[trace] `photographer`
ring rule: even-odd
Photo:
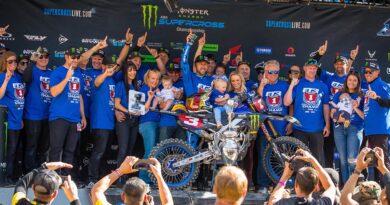
[[[131,156],[127,156],[123,162],[120,167],[110,174],[102,178],[99,182],[95,184],[91,191],[91,196],[92,204],[106,205],[110,204],[105,197],[104,192],[119,178],[123,175],[132,173],[138,171],[133,169],[133,165],[140,159]],[[121,200],[122,198],[124,204],[128,205],[143,204],[154,204],[152,196],[148,195],[149,189],[146,183],[140,179],[135,177],[129,179],[123,187],[123,191],[121,195]],[[161,165],[155,158],[150,158],[153,164],[149,164],[149,168],[157,180],[159,193],[161,204],[166,205],[173,205],[173,200],[171,194],[167,185],[163,179],[161,172]]]
[[[61,186],[63,190],[71,205],[79,205],[81,204],[78,198],[78,193],[77,188],[74,182],[72,181],[70,176],[68,176],[64,182],[61,178],[54,170],[65,168],[72,168],[72,165],[66,163],[60,162],[51,162],[49,163],[43,163],[39,168],[32,171],[19,180],[15,187],[14,194],[12,200],[12,205],[45,204],[52,204],[52,203],[58,194],[58,190]],[[31,185],[35,197],[33,201],[30,201],[27,197],[27,190]]]
[[[296,178],[294,187],[296,195],[295,197],[286,198],[282,198],[285,191],[285,183],[290,179],[293,174],[293,170],[290,168],[290,164],[287,162],[285,162],[285,166],[283,174],[279,182],[271,195],[268,203],[269,205],[274,204],[282,205],[285,204],[325,204],[330,205],[334,203],[335,197],[336,189],[330,177],[324,169],[314,157],[308,152],[301,149],[298,149],[296,152],[295,160],[302,160],[311,164],[315,168],[308,167],[304,167],[299,169],[296,174]],[[324,189],[324,191],[319,199],[312,199],[312,194],[320,181]]]
[[[352,196],[359,176],[361,172],[369,166],[371,161],[378,162],[375,164],[371,163],[373,165],[380,171],[383,176],[383,181],[385,188],[381,191],[380,195],[379,200],[382,205],[386,205],[390,203],[388,203],[388,199],[390,196],[389,187],[390,189],[390,174],[385,164],[385,159],[384,161],[385,156],[382,149],[378,147],[372,149],[365,147],[367,148],[363,148],[357,158],[356,167],[352,174],[344,186],[344,188],[342,191],[340,200],[341,204],[346,205],[352,205],[363,204],[363,201],[355,201]],[[381,190],[379,190],[372,190],[377,192]],[[374,204],[374,202],[370,202],[370,204]]]

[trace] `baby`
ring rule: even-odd
[[[227,87],[227,81],[226,81],[222,79],[215,79],[213,82],[213,89],[210,95],[209,101],[213,107],[214,115],[217,126],[217,128],[221,128],[222,127],[221,118],[221,113],[224,111],[229,114],[232,112],[232,108],[226,104],[229,99],[229,96],[227,92],[226,93]]]
[[[162,79],[162,83],[163,89],[160,91],[156,93],[156,97],[153,101],[153,102],[152,108],[154,109],[158,106],[156,105],[160,105],[160,109],[164,110],[168,110],[172,105],[174,100],[174,90],[177,89],[173,86],[173,82],[172,79],[168,76],[163,76]]]
[[[228,79],[226,75],[225,76],[226,70],[226,66],[223,64],[217,64],[216,67],[215,71],[215,75],[213,75],[213,78],[216,79],[222,79],[226,81],[228,81]]]
[[[338,126],[337,121],[341,115],[345,119],[344,126],[345,128],[349,127],[350,123],[350,121],[353,109],[352,103],[352,99],[348,93],[341,93],[339,97],[339,101],[337,104],[337,105],[333,102],[331,100],[330,104],[335,108],[336,108],[336,112],[333,115],[333,120],[335,123],[335,127],[337,127]]]

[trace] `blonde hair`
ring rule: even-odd
[[[2,72],[6,73],[7,71],[7,59],[12,56],[18,57],[15,55],[17,54],[11,51],[7,51],[3,53],[0,59],[0,72]]]
[[[217,85],[215,84],[222,83],[226,83],[227,86],[228,84],[225,80],[217,78],[218,79],[214,79],[212,82],[212,86],[213,88],[217,88],[215,86]]]
[[[172,78],[170,76],[166,75],[164,75],[161,80],[163,82],[169,82],[173,83]]]
[[[144,78],[144,83],[149,86],[148,79],[150,74],[153,73],[158,75],[158,79],[160,80],[161,76],[161,72],[159,70],[155,69],[150,69],[145,73]]]
[[[242,74],[236,71],[232,71],[229,76],[228,91],[234,91],[234,89],[232,85],[231,80],[232,76],[235,75],[239,76],[239,77],[241,80],[241,86],[240,93],[244,93],[246,91],[245,80]]]
[[[235,202],[241,199],[247,192],[248,181],[244,173],[241,169],[234,166],[225,166],[220,169],[215,178],[214,191],[216,192],[217,198],[225,201],[234,202]]]

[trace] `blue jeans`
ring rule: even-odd
[[[149,155],[152,149],[155,145],[157,140],[159,127],[159,122],[158,122],[148,121],[150,122],[145,122],[140,124],[139,127],[139,131],[143,138],[144,144],[145,153],[143,158],[145,159],[149,158]],[[151,181],[146,171],[140,171],[139,175],[141,179],[145,181],[145,183],[150,183]]]
[[[217,124],[221,124],[221,116],[222,112],[226,112],[227,113],[232,112],[232,109],[226,104],[225,106],[221,107],[216,107],[213,109],[214,113],[215,120]]]
[[[344,184],[345,184],[351,174],[351,173],[355,166],[357,156],[359,152],[360,144],[361,146],[363,135],[363,125],[357,126],[353,124],[349,124],[351,125],[347,129],[342,126],[334,127],[334,138],[335,142],[340,158],[340,163],[342,180]]]
[[[268,144],[268,142],[261,130],[259,130],[257,136],[260,138],[256,141],[258,142],[256,146],[258,147],[259,151],[258,161],[257,172],[257,185],[261,188],[267,188],[270,182],[270,180],[264,168],[265,168],[263,165],[263,157],[264,151],[266,147]]]

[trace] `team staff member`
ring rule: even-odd
[[[92,94],[91,109],[91,117],[90,119],[91,123],[90,127],[91,127],[93,142],[94,145],[89,162],[89,169],[88,173],[90,182],[88,187],[92,188],[93,185],[98,181],[99,177],[99,167],[101,158],[102,158],[106,148],[111,131],[114,129],[114,109],[115,87],[115,82],[112,77],[114,73],[116,66],[116,55],[111,57],[105,57],[102,64],[102,69],[103,73],[96,77],[93,84]]]
[[[39,47],[35,53],[31,57],[31,62],[26,69],[23,76],[23,81],[27,84],[28,92],[26,98],[26,103],[24,111],[24,118],[26,134],[25,161],[25,167],[27,171],[30,171],[47,160],[50,142],[49,133],[49,125],[48,121],[49,115],[49,108],[51,103],[52,97],[50,93],[50,77],[52,70],[48,68],[49,56],[48,50],[43,47]]]
[[[65,53],[65,65],[56,68],[52,73],[50,79],[50,92],[53,97],[49,112],[50,146],[49,157],[49,161],[62,161],[71,164],[73,163],[74,153],[80,135],[80,131],[86,127],[86,119],[84,113],[84,109],[82,95],[84,83],[80,68],[77,67],[80,56],[80,51],[75,48],[68,48]],[[63,170],[64,174],[68,174],[70,170]]]
[[[7,51],[3,53],[0,59],[0,101],[0,105],[8,107],[8,111],[7,144],[7,154],[6,161],[7,165],[6,170],[6,182],[13,184],[12,178],[14,171],[14,162],[16,154],[18,144],[20,140],[20,131],[23,127],[22,118],[25,99],[24,98],[25,87],[23,82],[21,76],[15,72],[17,65],[17,58],[15,53],[11,51]]]
[[[328,104],[329,100],[328,90],[325,84],[315,78],[319,64],[317,60],[313,59],[309,59],[304,66],[305,76],[301,80],[293,79],[285,96],[284,97],[284,105],[288,106],[294,103],[294,117],[298,119],[303,126],[299,127],[294,125],[294,129],[293,136],[305,143],[319,162],[324,163],[323,153],[324,137],[329,137],[330,121],[329,115],[330,113]]]

